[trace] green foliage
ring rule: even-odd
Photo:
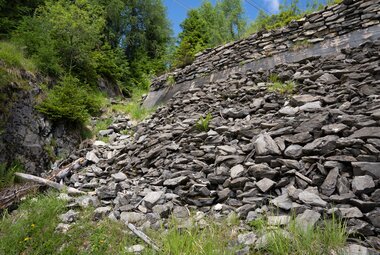
[[[94,134],[97,136],[99,132],[99,131],[104,130],[105,130],[112,124],[112,120],[111,118],[107,118],[105,119],[101,119],[96,122],[94,129]]]
[[[14,173],[19,172],[23,172],[23,167],[20,162],[17,162],[17,161],[8,166],[6,165],[8,164],[0,164],[0,190],[2,190],[4,188],[11,186],[15,183],[16,177],[14,174]]]
[[[276,92],[282,94],[290,94],[294,93],[295,88],[296,90],[297,84],[293,81],[287,81],[283,82],[279,80],[278,76],[275,74],[271,74],[271,75],[269,78],[268,91],[272,92]]]
[[[195,54],[207,48],[216,46],[220,44],[240,38],[244,31],[246,26],[246,20],[244,16],[244,11],[241,0],[224,0],[222,1],[218,1],[214,7],[210,1],[204,1],[200,7],[189,11],[186,18],[181,25],[183,31],[179,34],[179,45],[176,50],[175,55],[174,66],[178,67],[182,67],[191,63],[194,59]]]
[[[170,86],[173,86],[176,82],[174,76],[171,75],[167,77],[166,84]]]
[[[4,41],[0,41],[0,64],[5,65],[6,68],[18,68],[33,72],[37,71],[36,70],[35,64],[29,59],[25,58],[23,52],[20,48],[13,44],[9,42]]]
[[[31,16],[36,8],[44,2],[44,0],[27,0],[29,1],[21,0],[0,0],[0,38],[7,38],[10,32],[15,29],[21,20],[26,16]]]
[[[196,124],[196,129],[199,131],[207,132],[209,129],[209,122],[211,121],[212,117],[211,113],[208,113],[205,118],[202,116],[200,116],[200,117]]]
[[[66,211],[66,202],[57,198],[56,193],[41,195],[34,198],[30,198],[23,202],[20,207],[15,213],[9,214],[6,213],[0,223],[0,254],[93,254],[97,255],[110,254],[126,254],[126,246],[136,244],[137,242],[136,238],[124,232],[125,227],[122,223],[109,220],[102,220],[98,222],[93,222],[92,208],[80,212],[78,221],[73,225],[65,235],[54,230],[60,221],[58,216]]]
[[[173,218],[169,223],[168,229],[160,231],[159,241],[162,245],[162,254],[172,254],[191,255],[195,254],[206,255],[233,254],[238,248],[229,248],[229,240],[231,240],[232,230],[225,222],[218,223],[210,219],[206,219],[208,224],[203,227],[198,226],[194,220],[191,226],[182,229],[179,222]]]
[[[47,94],[47,98],[37,106],[37,110],[54,120],[64,120],[75,123],[85,123],[91,115],[99,114],[104,101],[103,96],[90,89],[86,85],[81,83],[78,79],[71,76],[66,76],[60,83],[52,88]]]
[[[332,219],[326,219],[319,225],[315,227],[309,226],[306,229],[299,225],[293,217],[289,224],[284,229],[279,226],[269,226],[266,219],[260,218],[252,222],[251,225],[261,234],[266,234],[268,238],[266,244],[259,249],[260,254],[286,255],[289,254],[301,255],[306,254],[314,255],[325,254],[329,254],[333,251],[338,254],[345,245],[348,235],[346,229],[346,225],[333,216]]]

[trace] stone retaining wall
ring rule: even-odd
[[[370,30],[375,34],[380,33],[380,5],[379,1],[373,0],[360,0],[348,5],[344,4],[330,6],[321,11],[313,13],[297,21],[293,21],[287,26],[283,28],[271,31],[264,31],[254,34],[247,38],[237,41],[212,49],[207,50],[199,54],[192,64],[159,77],[152,81],[151,91],[158,91],[168,87],[167,81],[168,77],[172,77],[176,82],[174,86],[186,82],[205,77],[213,73],[224,71],[234,68],[240,68],[244,67],[248,64],[262,59],[274,57],[282,53],[295,53],[292,55],[299,55],[298,51],[303,48],[310,48],[314,46],[322,46],[341,49],[347,46],[346,44],[340,44],[336,38],[344,38],[355,31]],[[159,101],[148,103],[148,106],[155,105]],[[335,40],[335,43],[329,44],[330,40]],[[307,57],[305,54],[301,57]]]

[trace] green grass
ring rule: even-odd
[[[124,104],[115,104],[110,106],[111,112],[121,113],[129,116],[132,120],[139,121],[143,120],[144,119],[150,115],[151,113],[155,111],[155,108],[145,108],[145,107],[141,105],[141,101],[142,95],[147,93],[148,91],[144,89],[138,88],[136,88],[131,91],[132,96],[129,102],[128,102]]]
[[[266,233],[268,237],[267,242],[258,250],[259,254],[287,255],[288,254],[301,255],[306,254],[311,255],[330,254],[334,250],[338,255],[346,243],[348,235],[346,230],[346,226],[341,220],[336,219],[334,215],[331,219],[325,219],[318,225],[314,227],[311,226],[305,229],[298,225],[293,217],[289,224],[285,227],[281,228],[278,226],[269,226],[264,218],[260,218],[250,223],[251,225],[258,233]]]
[[[163,229],[160,231],[153,232],[152,236],[157,236],[156,239],[161,246],[162,250],[160,254],[172,254],[191,255],[195,254],[204,255],[235,254],[234,251],[241,247],[230,248],[229,243],[236,237],[233,226],[236,226],[235,222],[227,222],[226,220],[219,222],[209,218],[205,218],[206,225],[202,226],[196,223],[193,217],[191,217],[192,221],[191,226],[185,227],[181,226],[178,220],[172,218],[169,223],[167,229]]]
[[[20,162],[15,162],[8,167],[6,164],[0,164],[0,190],[2,190],[4,188],[11,186],[16,182],[16,178],[14,174],[16,172],[23,172],[23,168]]]
[[[104,130],[105,130],[112,124],[112,120],[111,118],[107,118],[105,119],[99,119],[96,123],[94,129],[94,134],[97,136],[99,132],[99,131]]]
[[[11,68],[18,68],[33,72],[36,72],[36,67],[34,63],[29,59],[25,58],[22,50],[13,44],[9,42],[4,41],[0,41],[0,60],[6,67]]]
[[[41,195],[34,198],[30,198],[23,202],[18,210],[11,214],[5,213],[0,223],[0,254],[68,254],[97,254],[101,255],[106,254],[125,254],[127,246],[137,243],[137,239],[133,236],[124,233],[125,226],[119,222],[114,222],[108,219],[95,222],[92,219],[91,209],[80,212],[80,218],[66,234],[59,233],[54,230],[60,221],[58,216],[67,211],[65,201],[57,199],[57,194],[52,193],[47,195]]]
[[[207,117],[200,116],[200,117],[196,123],[196,129],[201,132],[207,132],[209,129],[209,123],[212,119],[212,117],[211,113],[209,113],[205,116]]]
[[[276,74],[271,74],[269,78],[269,83],[267,88],[269,92],[274,92],[282,94],[293,94],[297,86],[297,84],[293,81],[286,81],[284,82],[280,81],[280,80]]]

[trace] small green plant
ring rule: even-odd
[[[112,124],[112,120],[111,118],[108,118],[104,119],[100,119],[97,121],[96,122],[94,129],[94,135],[97,136],[99,132],[99,131],[108,129],[108,127]]]
[[[310,47],[311,43],[310,44],[309,40],[305,39],[305,40],[298,41],[294,43],[291,47],[292,52],[293,51],[296,51]]]
[[[9,166],[8,167],[6,163],[0,164],[0,190],[2,190],[2,189],[13,185],[16,181],[16,177],[14,174],[17,172],[23,172],[23,167],[20,162],[18,162],[16,161]]]
[[[294,81],[287,81],[283,82],[279,80],[278,76],[275,74],[271,74],[269,78],[268,91],[272,92],[276,92],[282,94],[290,94],[294,93],[294,91],[297,85],[296,84]]]
[[[173,75],[170,75],[167,77],[166,84],[171,87],[172,86],[176,83],[175,79]]]
[[[209,122],[211,121],[212,117],[211,113],[208,113],[205,118],[202,116],[200,116],[200,117],[196,124],[196,129],[199,131],[203,132],[207,132],[209,129]]]

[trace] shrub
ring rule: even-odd
[[[199,119],[196,124],[196,128],[197,130],[207,132],[209,129],[209,122],[211,121],[212,117],[211,113],[208,113],[205,118],[202,115]]]
[[[100,113],[100,110],[104,102],[102,96],[88,88],[85,84],[81,84],[75,77],[69,76],[65,76],[61,82],[48,91],[46,99],[37,106],[37,110],[46,115],[53,120],[65,120],[70,122],[83,124],[88,120],[91,115],[96,115]]]

